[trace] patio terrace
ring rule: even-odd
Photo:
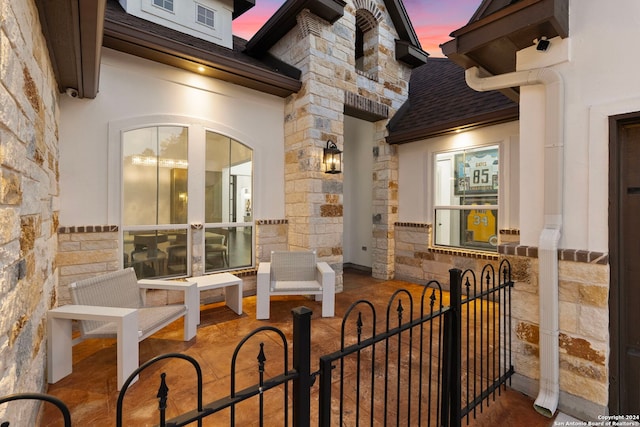
[[[322,318],[320,304],[303,297],[280,297],[272,300],[270,321],[255,320],[255,296],[244,297],[244,314],[239,316],[221,302],[201,307],[201,321],[196,339],[183,343],[181,320],[140,343],[140,361],[144,362],[158,355],[174,352],[189,355],[197,360],[203,371],[203,403],[211,402],[230,394],[230,361],[236,345],[247,334],[257,328],[268,325],[278,328],[286,334],[290,350],[292,335],[292,309],[304,305],[314,312],[312,320],[312,371],[317,370],[319,357],[339,349],[342,316],[353,301],[367,298],[383,315],[390,297],[397,289],[403,288],[418,296],[423,286],[395,280],[387,281],[378,280],[357,271],[349,270],[344,273],[344,291],[336,296],[336,318]],[[55,384],[49,385],[47,392],[65,402],[70,409],[73,426],[115,426],[117,394],[116,386],[115,340],[86,340],[75,346],[73,353],[73,373]],[[195,409],[195,376],[191,370],[184,369],[182,376],[174,376],[187,365],[176,365],[173,361],[159,367],[147,369],[129,390],[125,399],[124,425],[146,426],[158,424],[158,401],[156,397],[160,372],[167,372],[169,392],[167,418]],[[533,410],[533,399],[516,391],[507,389],[480,412],[475,420],[471,419],[469,425],[478,427],[493,426],[514,426],[545,427],[554,425],[553,420],[544,417]],[[255,371],[256,361],[254,354],[239,359],[241,365],[237,381],[249,384],[256,383]],[[283,412],[279,401],[266,403],[265,426],[283,425]],[[43,427],[63,426],[62,419],[52,405],[43,405],[39,425]],[[257,425],[256,406],[250,407],[237,408],[236,425]],[[220,414],[205,419],[203,425],[229,425],[229,411],[225,410]],[[312,390],[312,425],[317,424],[317,381]],[[274,340],[266,340],[265,353],[281,344]],[[251,378],[247,378],[249,369],[253,370]]]

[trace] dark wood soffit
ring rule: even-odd
[[[396,40],[395,46],[396,46],[395,52],[396,59],[403,62],[413,68],[420,66],[425,64],[429,55],[420,48],[414,45],[412,45],[408,42],[403,40]]]
[[[305,9],[307,9],[317,16],[331,23],[333,23],[343,16],[346,3],[342,0],[287,0],[271,17],[246,44],[246,51],[251,55],[257,57],[264,54],[292,29],[297,25],[297,16]]]
[[[420,42],[407,13],[403,3],[399,0],[384,0],[385,5],[394,25],[395,28],[400,38],[401,39],[406,41],[417,48],[421,48]]]
[[[568,0],[522,0],[483,18],[471,23],[451,33],[454,39],[441,45],[443,53],[452,60],[466,69],[472,66],[481,66],[494,75],[515,71],[515,60],[517,51],[533,45],[535,39],[545,36],[550,39],[559,36],[565,39],[569,34]]]
[[[233,0],[233,10],[232,19],[235,19],[243,14],[247,11],[255,6],[255,0]]]
[[[386,142],[390,144],[402,144],[426,139],[449,134],[456,132],[494,125],[514,121],[519,119],[519,107],[515,106],[502,110],[484,114],[469,118],[464,118],[428,127],[421,128],[418,126],[406,132],[396,132],[386,137]]]
[[[98,93],[101,49],[106,0],[85,1],[81,0],[61,0],[57,1],[35,0],[41,22],[43,34],[47,42],[50,58],[58,86],[58,90],[62,93],[71,88],[78,91],[78,96],[82,98],[94,98]]]
[[[300,90],[302,84],[299,80],[274,72],[235,60],[235,59],[187,45],[121,24],[110,20],[106,20],[104,31],[104,46],[126,53],[214,78],[282,97],[286,97]],[[199,65],[205,67],[205,72],[198,72]]]

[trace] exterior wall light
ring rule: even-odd
[[[536,44],[536,50],[544,52],[548,49],[550,45],[550,41],[544,36],[543,35],[540,39],[536,39],[534,40],[534,44]]]
[[[342,153],[337,147],[335,143],[331,141],[327,141],[327,145],[324,149],[323,163],[324,171],[325,173],[334,174],[338,174],[342,172],[341,169],[342,163],[341,159]]]

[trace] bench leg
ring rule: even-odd
[[[200,293],[196,285],[195,285],[185,289],[184,294],[184,301],[187,308],[187,313],[184,318],[184,341],[189,341],[196,336],[197,331],[197,327],[200,323]]]
[[[48,383],[54,383],[72,373],[72,319],[56,318],[52,316],[48,316],[48,328],[49,336],[47,342],[47,365]]]
[[[225,304],[235,312],[239,315],[241,315],[243,311],[242,307],[243,287],[242,280],[240,283],[225,287]]]
[[[120,390],[127,379],[139,366],[139,352],[138,329],[138,320],[137,311],[121,318],[117,322],[117,389]],[[136,377],[131,384],[138,380]]]
[[[269,319],[270,315],[270,304],[269,283],[265,286],[260,286],[259,283],[257,287],[256,304],[256,319]]]
[[[322,317],[333,317],[335,313],[335,291],[328,285],[323,287],[322,298]]]

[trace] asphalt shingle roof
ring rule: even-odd
[[[478,125],[488,125],[518,119],[518,104],[497,91],[477,92],[467,86],[462,68],[446,58],[429,58],[426,64],[413,70],[410,79],[408,100],[389,123],[389,134],[387,141],[391,143],[404,143],[442,134],[455,129]]]

